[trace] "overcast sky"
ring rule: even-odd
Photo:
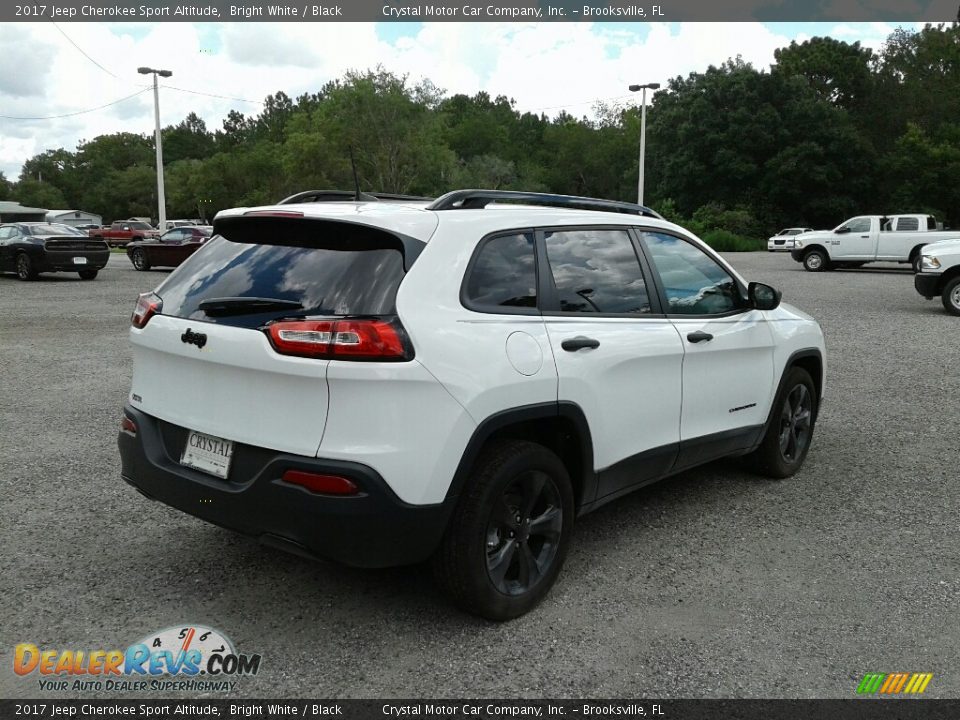
[[[484,92],[515,98],[518,110],[588,114],[596,99],[626,103],[640,100],[625,89],[632,83],[661,82],[740,55],[760,69],[770,66],[776,48],[817,35],[826,35],[878,49],[895,26],[882,23],[736,23],[639,24],[621,23],[464,24],[448,23],[255,23],[57,24],[0,24],[0,115],[22,118],[63,115],[101,106],[142,90],[148,79],[135,71],[143,64],[173,71],[160,98],[162,125],[176,124],[193,110],[215,130],[231,108],[255,115],[264,96],[282,90],[292,97],[317,90],[349,69],[368,69],[380,64],[396,73],[408,73],[413,81],[426,77],[451,94]],[[150,134],[153,130],[153,93],[145,92],[106,108],[59,119],[19,120],[0,118],[0,170],[11,180],[18,178],[23,161],[38,153],[62,147],[73,151],[81,140],[120,131]]]

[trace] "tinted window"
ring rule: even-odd
[[[670,235],[655,233],[644,233],[643,237],[651,255],[666,295],[669,313],[702,315],[721,314],[746,307],[746,301],[733,277],[711,257],[692,244]]]
[[[523,233],[490,238],[484,242],[471,268],[465,290],[466,297],[473,306],[492,309],[497,308],[536,307],[536,276],[534,242],[532,234]]]
[[[917,231],[919,228],[919,222],[918,218],[912,217],[902,217],[897,219],[896,230],[899,231]]]
[[[303,223],[297,229],[263,223],[263,243],[235,242],[217,235],[178,268],[156,291],[163,301],[163,314],[257,328],[272,317],[289,316],[389,315],[395,313],[396,292],[405,273],[403,252],[399,241],[386,233],[347,227],[338,232],[336,223],[328,223],[314,232],[312,223]],[[264,313],[210,317],[198,307],[204,299],[250,297],[295,301],[303,307]]]
[[[651,313],[650,300],[635,250],[627,232],[620,230],[573,230],[569,231],[549,231],[545,233],[546,249],[552,275],[558,293],[561,311],[581,313]]]

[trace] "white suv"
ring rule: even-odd
[[[461,607],[491,619],[513,618],[531,609],[552,587],[567,553],[575,518],[650,482],[723,456],[747,455],[759,472],[778,479],[798,472],[809,448],[825,382],[823,333],[814,319],[780,302],[779,293],[767,285],[746,282],[702,241],[641,206],[582,198],[499,191],[449,192],[434,202],[316,202],[220,212],[213,237],[154,291],[140,297],[132,318],[133,380],[119,438],[123,478],[147,496],[292,552],[371,568],[433,560],[439,582]]]

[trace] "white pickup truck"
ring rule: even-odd
[[[802,263],[806,271],[815,272],[845,267],[859,267],[869,262],[891,262],[910,263],[915,272],[919,271],[920,249],[926,245],[940,240],[960,237],[960,231],[940,231],[933,215],[920,214],[886,216],[876,215],[857,216],[846,221],[832,231],[813,231],[796,236],[791,256],[795,260]]]
[[[915,288],[919,294],[929,299],[939,295],[947,312],[960,316],[960,239],[941,241],[925,246],[921,252],[920,271],[915,276]]]

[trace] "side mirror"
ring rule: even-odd
[[[837,234],[845,234],[850,232],[850,227],[846,226],[836,229],[835,232]]]
[[[781,292],[770,286],[763,283],[755,282],[750,282],[748,288],[748,297],[753,307],[759,310],[772,310],[779,306],[782,296]]]

